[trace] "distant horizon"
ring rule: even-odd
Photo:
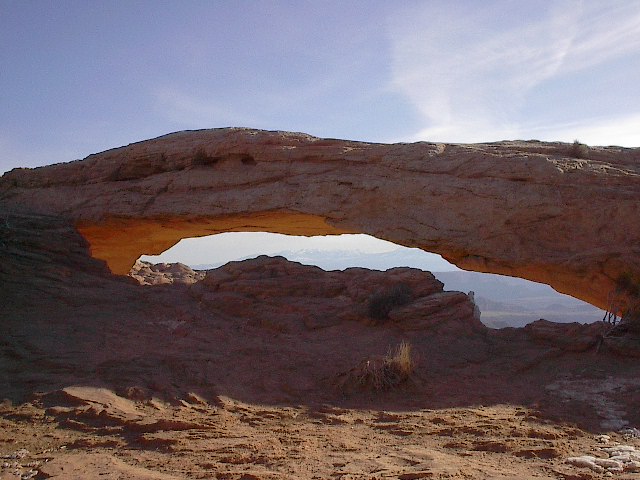
[[[154,263],[171,263],[178,262],[188,265],[220,265],[225,263],[254,257],[262,254],[300,257],[301,252],[310,252],[335,256],[339,253],[353,257],[353,261],[362,263],[368,255],[367,262],[371,263],[372,255],[396,253],[396,256],[411,255],[411,262],[426,265],[440,265],[445,271],[459,269],[438,255],[415,248],[404,247],[400,245],[363,234],[350,234],[306,237],[258,232],[230,232],[210,236],[184,239],[160,255],[154,256],[142,256],[140,259]]]

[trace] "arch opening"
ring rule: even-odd
[[[465,271],[448,262],[439,255],[414,248],[410,248],[363,234],[347,234],[309,237],[257,232],[227,232],[209,236],[183,239],[160,255],[142,255],[139,260],[153,264],[166,264],[181,263],[197,271],[217,268],[231,261],[239,261],[251,259],[261,255],[281,256],[290,261],[316,266],[328,271],[357,267],[383,271],[396,267],[409,267],[432,272],[444,285],[444,289],[467,292],[473,291],[481,314],[481,321],[490,328],[521,327],[540,319],[561,323],[577,322],[590,323],[599,321],[603,318],[604,312],[585,302],[557,292],[547,285],[510,276]]]
[[[471,271],[504,275],[530,280],[550,285],[557,291],[600,307],[608,305],[601,299],[604,291],[609,292],[608,277],[585,275],[576,280],[576,272],[559,269],[552,258],[526,261],[496,258],[486,254],[478,254],[456,246],[445,239],[436,238],[423,240],[408,234],[404,228],[392,228],[369,221],[364,223],[337,221],[328,217],[288,210],[262,210],[255,213],[218,215],[214,217],[188,215],[187,210],[177,215],[139,218],[121,217],[110,217],[76,223],[76,227],[89,243],[93,257],[106,261],[112,273],[125,276],[141,254],[158,255],[167,250],[183,239],[233,232],[263,232],[290,235],[315,236],[351,234],[369,234],[385,240],[439,254],[457,266]]]

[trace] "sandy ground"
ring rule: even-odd
[[[135,402],[115,396],[112,392],[88,388],[74,393],[75,407],[44,407],[48,400],[1,409],[0,453],[21,458],[4,459],[0,479],[11,479],[37,472],[34,478],[167,479],[183,478],[220,479],[383,479],[455,478],[460,479],[519,479],[536,478],[589,479],[602,478],[603,474],[566,464],[567,457],[586,454],[608,459],[602,448],[618,442],[640,448],[640,439],[626,439],[620,434],[613,434],[607,445],[594,433],[565,422],[550,421],[531,408],[511,405],[477,406],[462,408],[396,410],[343,408],[329,405],[311,407],[250,404],[223,397],[214,406],[195,396],[179,405],[170,405],[157,400]],[[638,478],[639,473],[615,473],[619,479]]]

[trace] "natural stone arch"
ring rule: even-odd
[[[93,256],[106,261],[113,273],[124,275],[128,273],[134,263],[142,255],[159,255],[176,244],[182,239],[205,236],[229,232],[264,232],[306,236],[341,234],[351,232],[340,230],[328,224],[320,217],[295,213],[279,212],[264,212],[254,214],[211,218],[203,217],[182,219],[174,218],[158,218],[141,221],[124,218],[111,218],[99,223],[81,222],[76,226],[80,232],[90,243]]]
[[[321,139],[302,134],[236,129],[220,129],[178,133],[89,156],[82,161],[30,170],[16,169],[0,179],[0,201],[10,207],[60,215],[72,220],[91,245],[94,256],[105,259],[114,273],[125,273],[140,254],[157,254],[184,238],[231,231],[263,231],[304,235],[364,233],[399,244],[437,253],[464,269],[515,276],[549,284],[556,289],[605,309],[608,293],[621,273],[640,271],[640,224],[638,214],[640,195],[640,170],[637,151],[612,147],[590,149],[589,159],[570,158],[570,146],[558,143],[522,142],[464,145],[421,143],[392,145]]]

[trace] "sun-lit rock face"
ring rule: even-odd
[[[217,129],[176,133],[89,156],[85,160],[34,169],[15,169],[0,178],[0,201],[3,207],[59,215],[72,220],[91,246],[93,256],[106,260],[113,273],[125,274],[141,254],[159,254],[183,238],[233,231],[262,231],[302,235],[362,233],[439,254],[464,269],[512,275],[540,282],[606,309],[608,293],[623,272],[640,272],[640,152],[636,149],[592,147],[586,159],[572,158],[570,145],[558,143],[520,142],[462,145],[426,143],[400,144],[376,144],[318,138],[303,134],[242,129]]]

